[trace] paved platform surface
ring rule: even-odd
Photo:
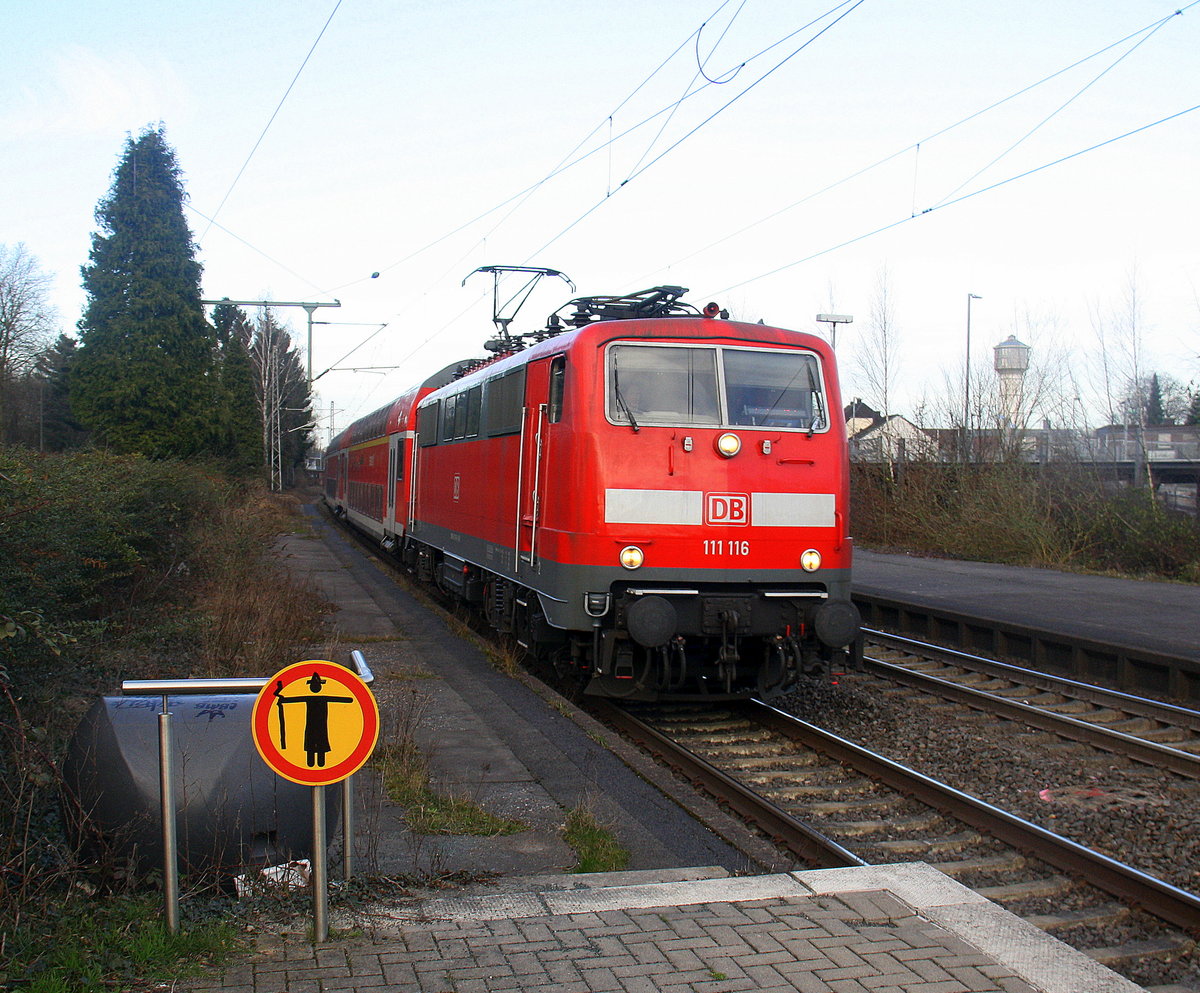
[[[1177,583],[1131,580],[1002,565],[871,552],[855,549],[853,576],[854,591],[1106,642],[1137,647],[1200,660],[1200,587]]]
[[[924,864],[804,871],[687,787],[670,783],[671,800],[654,786],[667,774],[582,714],[528,680],[499,672],[481,647],[454,630],[315,514],[313,534],[287,538],[280,552],[338,607],[329,658],[360,648],[373,668],[385,724],[410,732],[429,757],[435,784],[463,791],[495,814],[521,817],[528,829],[511,836],[467,839],[415,837],[369,776],[355,791],[361,835],[355,842],[356,867],[407,879],[400,894],[365,905],[332,904],[333,941],[315,947],[307,940],[304,920],[259,935],[254,952],[219,974],[174,985],[194,993],[433,993],[520,990],[608,993],[759,990],[810,993],[1126,993],[1139,988]],[[586,803],[631,852],[630,872],[573,875],[571,854],[558,835],[568,809]]]
[[[650,873],[635,881],[620,873],[607,885],[592,879],[563,888],[557,880],[531,879],[531,889],[483,895],[433,898],[390,909],[367,935],[314,947],[301,938],[272,937],[260,940],[258,953],[217,979],[187,986],[194,993],[497,993],[501,991],[544,991],[548,993],[668,993],[754,990],[763,993],[1127,993],[1140,989],[925,865],[919,864],[807,871],[736,878],[678,879],[670,872]]]

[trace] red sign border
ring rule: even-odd
[[[280,776],[299,785],[322,786],[340,782],[359,770],[371,755],[377,742],[380,724],[378,705],[368,686],[355,672],[335,663],[323,660],[308,660],[289,665],[272,676],[259,693],[253,706],[251,720],[252,737],[257,751],[265,763]],[[293,682],[295,670],[303,670],[303,675],[310,676],[314,671],[326,678],[332,678],[348,688],[359,703],[364,723],[362,736],[349,756],[333,766],[316,768],[298,765],[285,757],[270,738],[269,724],[274,698],[274,687],[280,679],[286,684]]]
[[[752,501],[750,493],[734,492],[715,492],[705,492],[704,497],[703,524],[707,526],[720,527],[745,527],[751,525],[752,507]],[[745,514],[742,520],[714,519],[709,512],[714,498],[730,499],[735,497],[744,499]]]

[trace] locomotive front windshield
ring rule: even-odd
[[[804,352],[712,346],[629,345],[614,345],[608,351],[608,384],[607,415],[611,421],[636,427],[645,424],[744,426],[821,431],[829,426],[816,355]]]

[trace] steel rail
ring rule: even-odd
[[[895,789],[980,830],[1040,860],[1192,933],[1200,932],[1200,897],[1063,837],[972,796],[901,765],[757,700],[741,706],[748,716],[786,736],[823,753]]]
[[[864,655],[863,665],[866,670],[876,672],[889,679],[1004,718],[1015,721],[1168,771],[1193,778],[1200,778],[1200,756],[1075,718],[1009,699]]]
[[[651,727],[605,699],[588,702],[588,708],[595,716],[616,729],[696,786],[769,835],[773,842],[793,853],[807,865],[816,868],[832,868],[869,865],[865,861],[836,842],[802,822]]]
[[[1200,733],[1200,711],[1194,709],[1040,671],[887,632],[864,628],[863,634],[886,645],[928,654],[988,675],[1031,685],[1041,689],[1065,693],[1088,702],[1156,720],[1166,720]]]
[[[1113,683],[1129,690],[1159,692],[1177,699],[1200,700],[1200,656],[1186,656],[1151,650],[1140,646],[1120,644],[993,619],[989,619],[931,605],[911,602],[856,590],[851,595],[867,624],[957,644],[967,649],[985,650],[1088,679],[1096,671],[1104,672]]]

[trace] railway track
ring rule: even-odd
[[[1169,704],[877,631],[866,631],[867,643],[863,653],[863,672],[964,705],[973,709],[1014,721],[1167,771],[1200,780],[1200,712]]]
[[[1200,933],[1200,898],[879,755],[758,701],[720,708],[662,707],[632,713],[602,701],[592,706],[607,721],[813,867],[923,860],[1143,985],[1167,988],[1175,976],[1193,969],[1196,950],[1192,935]]]

